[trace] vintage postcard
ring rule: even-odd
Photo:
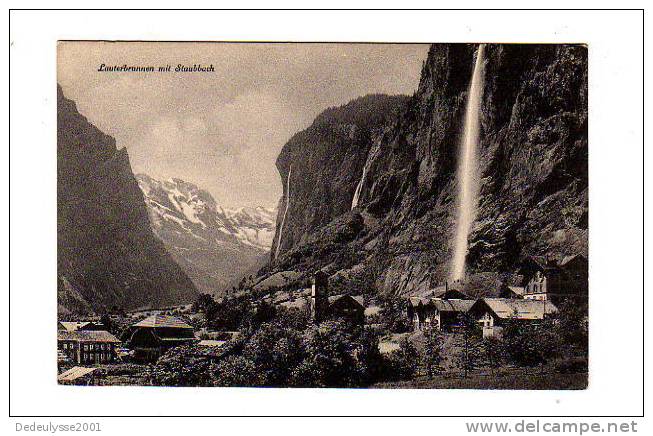
[[[588,381],[588,47],[571,44],[453,44],[149,42],[59,41],[57,63],[58,383],[100,385],[487,389],[585,389]]]

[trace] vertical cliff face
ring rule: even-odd
[[[141,307],[157,307],[191,301],[197,293],[193,284],[169,255],[162,244],[152,233],[143,196],[131,169],[126,149],[117,149],[114,139],[102,132],[86,120],[77,110],[74,102],[64,97],[62,90],[58,87],[57,163],[58,239],[58,299],[60,310],[87,312],[106,310],[115,307],[126,309]]]
[[[280,255],[289,248],[306,242],[308,235],[351,209],[352,200],[373,140],[387,121],[404,105],[408,97],[400,96],[370,95],[355,100],[341,107],[328,109],[317,117],[311,126],[293,136],[284,147],[277,160],[277,165],[284,188],[283,195],[279,202],[276,232],[272,247],[273,258],[278,245]],[[287,219],[281,231],[284,214]]]
[[[529,254],[556,256],[587,252],[587,51],[585,47],[565,45],[488,45],[485,50],[485,79],[480,120],[479,167],[480,189],[477,216],[471,230],[466,269],[473,275],[488,272],[513,272],[521,256]],[[477,46],[469,44],[434,44],[423,68],[418,90],[398,116],[390,117],[383,130],[370,139],[367,176],[360,192],[359,207],[353,212],[337,209],[337,205],[348,205],[356,186],[331,177],[330,195],[314,207],[330,210],[330,217],[341,216],[327,224],[319,223],[313,227],[303,225],[316,212],[308,212],[313,205],[291,210],[286,226],[293,239],[288,240],[286,259],[277,260],[281,268],[313,268],[331,264],[347,250],[358,252],[344,267],[356,270],[372,265],[377,273],[376,287],[379,291],[399,293],[430,287],[446,278],[450,268],[456,204],[456,169],[466,100]],[[325,151],[313,152],[313,144],[305,144],[304,154],[312,156],[311,170],[320,175],[325,162],[318,156],[331,156]],[[344,222],[359,222],[353,235],[344,244],[339,233]],[[310,185],[298,185],[295,191],[324,189],[318,174]],[[302,247],[317,227],[322,237],[312,242],[320,248],[311,250]],[[359,156],[350,166],[358,174],[364,158]],[[299,164],[292,154],[287,154],[288,163]],[[351,180],[343,173],[341,180]]]

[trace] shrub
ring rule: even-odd
[[[555,371],[562,374],[577,373],[588,373],[588,362],[586,358],[582,357],[577,357],[573,358],[565,359],[556,365]]]
[[[220,361],[214,372],[213,384],[217,386],[235,387],[264,386],[265,382],[264,376],[260,374],[259,370],[253,361],[243,356],[230,356]]]
[[[211,384],[212,374],[212,364],[208,357],[197,352],[193,345],[185,345],[168,350],[164,355],[160,357],[156,364],[151,367],[149,373],[151,383],[155,385],[168,386],[207,386]]]
[[[553,322],[549,320],[536,324],[527,324],[517,321],[508,321],[503,331],[503,339],[506,355],[511,362],[517,365],[530,367],[539,365],[543,367],[544,364],[558,355],[560,344],[560,338]]]
[[[410,342],[408,338],[404,338],[400,344],[399,349],[390,353],[388,370],[385,377],[389,380],[404,380],[411,379],[416,374],[418,367],[418,360],[419,356],[417,350],[414,345]]]

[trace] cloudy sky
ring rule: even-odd
[[[208,190],[224,207],[255,206],[275,206],[281,194],[281,182],[274,164],[280,149],[294,133],[309,126],[316,115],[328,107],[342,105],[355,98],[369,93],[412,94],[418,84],[421,66],[429,48],[425,45],[320,44],[128,43],[91,42],[61,42],[58,48],[58,80],[66,96],[75,100],[81,113],[102,130],[116,138],[118,147],[127,147],[134,173],[144,172],[155,178],[179,177]],[[108,65],[172,65],[213,64],[215,73],[149,73],[97,72],[101,63]]]

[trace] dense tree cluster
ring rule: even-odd
[[[586,370],[587,340],[587,316],[583,309],[574,304],[563,304],[555,317],[536,323],[524,323],[515,319],[506,321],[500,337],[482,338],[480,326],[472,317],[464,315],[459,318],[455,334],[447,336],[436,328],[426,328],[421,335],[395,333],[406,331],[404,309],[399,298],[388,297],[382,303],[382,315],[386,324],[370,328],[335,319],[327,320],[319,324],[311,323],[305,311],[276,306],[264,299],[256,301],[243,297],[226,298],[218,302],[203,294],[195,303],[194,310],[205,313],[209,326],[220,329],[238,330],[239,334],[224,346],[212,351],[195,346],[183,346],[171,350],[149,369],[150,382],[157,385],[191,386],[364,387],[378,382],[408,380],[421,376],[431,379],[439,375],[452,376],[451,369],[464,378],[480,370],[495,375],[497,370],[507,365],[544,368],[549,362],[563,358],[568,362],[555,368],[561,372],[576,372]],[[393,334],[403,337],[397,350],[384,355],[379,350],[380,334]]]

